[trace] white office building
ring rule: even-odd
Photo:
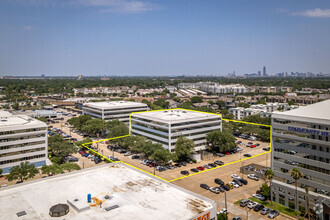
[[[162,144],[164,148],[173,152],[175,147],[175,143],[180,136],[184,136],[194,141],[196,146],[195,151],[200,151],[206,149],[206,141],[205,136],[213,130],[222,130],[222,123],[220,115],[198,112],[182,109],[175,109],[171,110],[155,111],[131,114],[131,134],[144,136],[153,141]]]
[[[144,111],[148,110],[148,106],[144,103],[127,101],[111,101],[109,102],[94,102],[84,103],[83,106],[83,114],[91,115],[92,117],[99,118],[106,120],[112,120],[117,119],[125,123],[129,123],[129,117],[132,112],[137,112]]]
[[[10,168],[14,166],[18,165],[22,162],[28,161],[38,167],[45,165],[48,157],[47,130],[47,125],[43,122],[25,115],[12,115],[11,113],[4,111],[0,111],[0,167],[3,171],[3,174],[9,173]]]
[[[297,168],[303,173],[303,177],[297,181],[298,189],[298,202],[300,206],[307,208],[305,187],[309,188],[310,208],[318,208],[317,212],[319,219],[330,219],[330,125],[330,100],[321,102],[285,112],[277,112],[272,115],[272,139],[273,143],[272,158],[272,168],[275,174],[275,178],[272,182],[272,191],[276,202],[295,209],[295,185],[294,180],[290,174],[293,168]]]
[[[219,94],[238,93],[246,93],[250,91],[251,90],[247,87],[243,85],[237,84],[232,84],[222,85],[218,83],[212,82],[199,82],[197,83],[179,83],[178,86],[179,89],[199,89],[203,91],[208,93]]]

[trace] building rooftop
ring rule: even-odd
[[[0,212],[3,219],[17,219],[16,213],[23,211],[27,213],[22,219],[50,219],[49,210],[52,206],[60,203],[69,205],[70,209],[69,213],[59,219],[117,219],[115,220],[128,219],[142,220],[151,219],[181,219],[179,220],[189,219],[215,207],[216,205],[213,201],[183,189],[177,186],[158,179],[136,170],[120,163],[108,164],[87,169],[29,182],[0,189]],[[98,206],[92,208],[87,201],[88,194],[102,201],[102,209]],[[108,211],[104,209],[114,205],[118,205],[118,208]],[[105,198],[106,194],[110,196],[110,200]],[[78,209],[74,209],[70,202]]]
[[[43,122],[25,115],[12,115],[11,113],[4,111],[0,111],[0,131],[16,130],[20,128],[21,129],[28,127],[32,128],[33,127],[46,127],[47,125]]]
[[[167,109],[169,110],[155,111],[143,112],[139,113],[135,113],[134,116],[139,117],[145,118],[146,119],[158,121],[168,123],[178,122],[190,120],[201,120],[209,118],[221,118],[220,115],[213,114],[204,112],[198,112],[190,110],[182,109]]]
[[[144,107],[148,106],[144,103],[127,101],[110,101],[108,102],[92,102],[84,103],[83,106],[95,108],[102,109],[118,109],[122,108],[139,107]]]
[[[330,100],[325,100],[327,101],[324,101],[313,104],[306,106],[300,106],[299,108],[288,111],[282,112],[277,112],[272,116],[275,118],[287,118],[285,117],[300,119],[302,118],[302,120],[308,122],[308,118],[309,119],[313,120],[313,122],[317,122],[322,124],[326,123],[329,124],[330,118]]]

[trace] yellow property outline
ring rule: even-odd
[[[272,126],[270,125],[261,124],[255,123],[236,120],[227,119],[223,119],[221,114],[205,112],[194,110],[178,108],[174,108],[172,109],[168,109],[154,110],[138,112],[132,112],[129,117],[129,134],[112,138],[104,139],[87,143],[82,144],[82,146],[86,148],[105,159],[105,160],[109,161],[113,163],[118,163],[120,162],[138,170],[141,171],[158,178],[167,182],[171,182],[182,179],[209,171],[229,165],[237,163],[246,160],[259,156],[266,154],[271,153],[272,149]],[[225,121],[255,125],[259,126],[268,127],[270,128],[270,151],[259,154],[249,157],[248,157],[225,164],[221,166],[216,167],[191,174],[177,178],[171,180],[167,180],[163,178],[153,174],[149,172],[134,166],[128,163],[121,161],[113,161],[92,149],[86,146],[94,143],[98,143],[104,141],[112,140],[127,137],[131,135],[131,118],[132,114],[160,111],[166,111],[175,110],[192,111],[194,112],[210,114],[215,115],[219,115],[221,119],[221,121]]]

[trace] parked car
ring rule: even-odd
[[[213,163],[209,163],[208,165],[212,168],[216,167],[217,165]]]
[[[240,186],[244,185],[242,183],[242,181],[241,183],[239,179],[233,179],[233,183],[234,182]]]
[[[181,167],[181,164],[179,163],[174,164],[175,167]]]
[[[220,191],[218,187],[211,187],[210,190],[212,192],[218,194],[220,193]]]
[[[260,194],[253,194],[253,197],[262,201],[266,200],[265,196],[264,196]]]
[[[199,172],[199,170],[195,168],[191,169],[192,172]]]
[[[225,156],[225,155],[221,153],[217,153],[215,154],[219,157],[221,157]]]
[[[130,158],[135,159],[139,159],[141,157],[138,155],[134,155]]]
[[[255,148],[257,146],[255,145],[251,145],[250,148]]]
[[[245,185],[249,184],[248,183],[248,181],[242,178],[240,178],[239,181]]]
[[[234,186],[232,184],[228,183],[224,186],[230,187],[228,188],[233,189]]]
[[[239,216],[236,216],[231,219],[233,220],[241,220],[243,219]]]
[[[220,161],[221,160],[218,160],[214,161],[214,164],[220,165],[224,165],[224,162]]]
[[[248,174],[248,178],[258,181],[259,179],[259,177],[254,174]]]
[[[236,183],[232,181],[232,182],[227,183],[233,185],[233,188],[239,188],[239,185]]]
[[[187,163],[183,161],[184,162],[180,162],[180,163],[182,166],[186,166],[187,164]]]
[[[268,215],[268,218],[272,219],[276,217],[280,214],[280,212],[276,210],[272,210]]]
[[[249,154],[244,154],[243,156],[247,157],[251,157],[253,155]]]
[[[222,185],[222,186],[226,191],[230,191],[230,187],[229,187],[226,185]]]
[[[221,187],[218,187],[220,191],[220,192],[224,192],[225,190],[223,186],[219,186]]]
[[[228,210],[225,208],[224,208],[220,210],[217,214],[223,213],[228,214]]]
[[[263,205],[259,204],[255,206],[253,210],[256,212],[262,211],[261,210],[265,207]]]
[[[270,208],[265,207],[261,210],[261,214],[264,215],[268,214],[271,210]]]
[[[131,152],[127,152],[123,155],[126,156],[131,156],[133,154]]]
[[[231,178],[238,178],[239,179],[240,178],[237,174],[233,174],[232,173]]]
[[[180,172],[182,175],[189,175],[189,172],[185,170]]]
[[[221,186],[225,184],[224,183],[221,179],[217,178],[215,179],[215,183],[221,185]]]
[[[200,184],[200,187],[205,189],[208,190],[211,188],[206,184]]]
[[[203,171],[204,169],[204,167],[203,166],[199,166],[198,168],[197,166],[197,169]]]
[[[263,148],[264,151],[270,151],[270,147],[266,147],[268,148]]]
[[[250,202],[247,206],[248,208],[252,209],[257,205],[259,204],[256,202],[252,202],[254,201]]]
[[[171,170],[175,168],[173,165],[167,165],[166,168]]]
[[[213,168],[207,164],[205,165],[204,166],[205,169],[208,169]]]
[[[252,201],[249,199],[243,199],[244,200],[241,200],[240,205],[241,207],[245,207]]]

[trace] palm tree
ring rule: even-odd
[[[272,169],[268,169],[267,171],[266,169],[265,175],[267,180],[269,180],[269,184],[271,196],[270,195],[271,205],[272,207],[272,199],[271,184],[271,180],[273,179],[274,175],[274,171]]]
[[[297,186],[298,180],[303,177],[303,173],[301,172],[300,171],[298,168],[293,168],[291,172],[291,176],[295,181],[295,206],[297,213],[297,218],[298,216],[299,209],[298,205],[298,201]]]
[[[309,197],[309,190],[308,186],[305,187],[306,199],[306,210],[307,208],[306,215],[308,216],[308,220],[310,220],[311,215],[310,217],[310,212]]]

